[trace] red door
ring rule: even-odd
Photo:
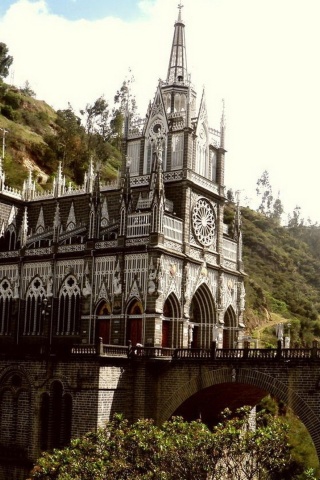
[[[162,347],[167,348],[171,347],[170,342],[170,321],[164,320],[162,323]]]
[[[99,339],[101,336],[102,340],[102,343],[105,344],[110,344],[110,319],[100,319],[98,322],[98,335]]]
[[[130,340],[132,345],[135,346],[137,343],[142,344],[142,319],[140,318],[129,318],[128,321],[127,342],[128,341]]]

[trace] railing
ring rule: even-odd
[[[264,348],[260,349],[254,348],[246,348],[224,349],[212,348],[208,349],[194,348],[179,348],[151,347],[133,346],[107,345],[101,343],[97,345],[74,345],[71,350],[71,354],[84,356],[93,355],[97,356],[139,358],[151,359],[164,358],[172,360],[185,359],[195,360],[208,359],[220,361],[221,360],[252,360],[256,361],[277,360],[320,360],[320,348],[315,347],[309,348],[295,348],[291,349],[275,348]]]
[[[237,244],[235,241],[227,240],[229,239],[224,239],[223,242],[223,253],[224,257],[230,260],[235,261],[237,260]]]
[[[174,355],[175,349],[170,348],[156,347],[131,347],[129,350],[129,356],[134,357],[141,357],[156,358],[161,357],[172,358]]]
[[[314,348],[291,349],[270,348],[258,349],[255,348],[251,349],[247,348],[239,349],[241,348],[229,349],[176,349],[174,352],[173,358],[191,359],[195,358],[199,359],[204,358],[208,358],[220,360],[229,359],[244,359],[263,360],[282,359],[286,360],[297,359],[302,359],[306,360],[311,359],[320,359],[320,349],[313,347]]]
[[[96,355],[97,353],[97,346],[95,345],[90,345],[92,344],[84,345],[80,344],[78,345],[73,345],[73,347],[71,349],[71,354],[74,355]]]
[[[129,348],[125,346],[112,345],[100,344],[100,355],[103,356],[128,356]]]
[[[137,213],[128,216],[127,229],[127,236],[133,238],[131,237],[136,237],[145,236],[149,234],[150,228],[150,213]]]

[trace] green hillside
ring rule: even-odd
[[[310,344],[316,338],[320,337],[320,323],[319,319],[320,305],[320,251],[317,247],[320,241],[320,229],[316,226],[302,226],[292,228],[281,226],[274,220],[252,210],[245,208],[242,209],[245,270],[248,276],[246,283],[247,301],[246,316],[247,324],[254,336],[255,330],[262,334],[261,341],[275,345],[274,323],[285,322],[290,325],[291,345],[301,346]],[[262,328],[265,324],[266,330]]]
[[[9,131],[6,135],[6,152],[4,166],[6,174],[6,183],[15,188],[20,188],[30,169],[32,170],[39,189],[50,188],[60,161],[63,165],[63,170],[68,180],[81,184],[90,158],[100,162],[101,166],[101,181],[107,181],[116,176],[121,162],[121,156],[117,147],[122,126],[122,117],[120,109],[113,109],[111,113],[107,102],[101,97],[92,105],[85,105],[81,118],[77,116],[70,105],[64,110],[55,111],[47,104],[34,98],[33,93],[30,89],[18,89],[3,83],[0,78],[0,128]]]

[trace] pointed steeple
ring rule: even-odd
[[[35,192],[35,183],[32,179],[32,172],[30,168],[29,170],[29,174],[27,180],[24,181],[23,186],[22,195],[23,193],[23,198],[26,200],[31,200],[34,198]]]
[[[57,200],[56,205],[56,207],[54,215],[53,230],[53,241],[56,242],[58,241],[61,225],[61,221],[60,212],[59,202]]]
[[[21,230],[20,237],[21,246],[23,247],[26,246],[28,233],[28,212],[27,207],[25,207],[23,215]]]
[[[62,169],[62,162],[59,162],[58,170],[57,175],[54,179],[53,185],[54,195],[56,197],[58,197],[62,195],[63,192],[64,194],[65,188],[65,177],[63,176]]]
[[[180,1],[180,4],[178,5],[179,11],[178,20],[176,21],[175,26],[168,71],[167,78],[167,84],[180,83],[187,83],[188,78],[187,69],[186,44],[185,46],[185,26],[182,20],[181,9],[182,11],[183,6]]]
[[[160,135],[157,141],[157,146],[156,151],[154,155],[154,161],[152,171],[150,177],[150,187],[149,197],[151,201],[152,216],[151,219],[151,232],[158,233],[163,233],[163,219],[165,206],[164,184],[163,180],[162,159],[162,139]]]
[[[120,215],[120,235],[125,235],[126,233],[127,218],[129,213],[131,213],[132,207],[132,197],[130,181],[130,164],[131,162],[129,158],[127,158],[126,167],[126,172],[125,176],[123,180],[123,184],[121,196]]]
[[[43,206],[41,206],[37,222],[36,227],[36,228],[35,232],[39,234],[39,233],[43,233],[45,230],[45,224],[44,217]]]
[[[85,174],[85,189],[87,193],[92,193],[94,186],[95,176],[96,176],[92,157],[90,157],[89,165],[88,166],[88,170]]]

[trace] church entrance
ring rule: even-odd
[[[164,304],[163,310],[163,314],[164,318],[162,322],[162,347],[167,348],[178,348],[183,346],[183,322],[180,315],[179,303],[175,295],[171,294],[167,299]]]
[[[191,345],[192,348],[210,348],[213,337],[213,331],[215,323],[215,312],[214,301],[211,292],[206,284],[202,284],[197,290],[193,296],[190,308],[190,322],[193,326]]]
[[[223,348],[235,348],[237,347],[238,337],[238,330],[236,327],[236,321],[235,314],[232,308],[233,307],[229,307],[226,312],[224,316],[223,342]]]

